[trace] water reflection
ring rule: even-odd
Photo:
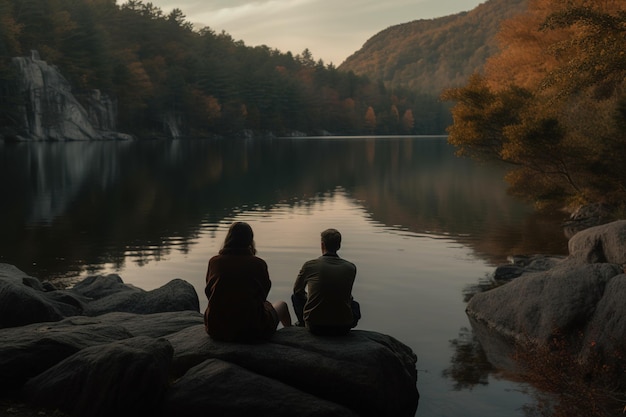
[[[448,415],[499,416],[522,398],[476,391],[499,389],[494,386],[491,350],[479,345],[467,325],[464,306],[471,293],[492,285],[487,278],[471,288],[466,285],[512,254],[566,254],[567,243],[559,226],[561,216],[540,214],[506,195],[502,167],[482,165],[456,157],[444,138],[336,138],[300,139],[218,140],[75,143],[0,144],[0,230],[0,262],[13,263],[36,278],[74,278],[98,271],[120,271],[125,280],[145,289],[156,288],[176,276],[189,280],[202,295],[207,258],[218,250],[228,224],[235,219],[253,222],[259,251],[271,267],[274,299],[288,299],[296,274],[303,261],[317,255],[319,232],[330,225],[345,229],[344,257],[356,262],[359,269],[357,297],[366,309],[362,326],[395,335],[415,349],[426,372],[420,375],[422,415],[434,415],[446,407]],[[450,380],[458,396],[471,389],[473,397],[451,402],[448,392]],[[474,412],[467,412],[466,400],[479,405]]]
[[[520,409],[525,417],[586,417],[591,416],[606,417],[624,414],[626,398],[619,384],[623,369],[615,370],[601,360],[582,363],[570,349],[571,342],[555,336],[547,346],[537,346],[532,342],[505,336],[481,322],[470,318],[470,327],[461,327],[458,337],[449,342],[453,351],[449,367],[443,370],[442,376],[452,381],[454,390],[470,392],[478,387],[485,387],[497,380],[518,381],[519,389],[533,399]],[[494,280],[491,275],[486,275],[475,284],[466,286],[463,292],[464,303],[468,302],[473,295],[507,283]]]
[[[442,376],[454,380],[454,390],[472,389],[477,386],[489,385],[489,376],[496,371],[496,368],[489,362],[481,345],[471,329],[464,327],[460,330],[458,338],[451,340],[450,343],[454,350],[454,354],[451,359],[451,366],[443,371]]]
[[[261,141],[248,140],[6,144],[0,146],[0,191],[4,197],[0,205],[0,222],[5,238],[1,243],[2,261],[14,263],[41,278],[75,274],[89,267],[106,263],[123,265],[130,250],[135,257],[157,259],[175,248],[183,251],[193,244],[204,224],[214,224],[246,208],[268,209],[277,205],[311,204],[339,187],[363,206],[375,221],[415,232],[448,235],[472,247],[479,256],[494,264],[503,261],[511,253],[533,253],[537,250],[562,253],[567,249],[556,218],[537,214],[505,195],[501,168],[480,166],[470,161],[456,158],[443,138],[417,138],[371,139],[281,139]]]

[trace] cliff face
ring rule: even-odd
[[[88,108],[84,107],[72,93],[70,84],[54,66],[49,65],[40,59],[37,51],[32,51],[31,57],[14,57],[12,62],[19,75],[19,90],[22,101],[20,110],[22,129],[18,137],[25,140],[55,140],[59,141],[78,140],[127,139],[131,136],[115,132],[115,123],[117,116],[115,102],[97,91],[93,92],[87,101]]]

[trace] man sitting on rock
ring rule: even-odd
[[[319,335],[337,336],[347,334],[351,328],[355,328],[361,316],[359,304],[352,297],[352,289],[356,274],[356,266],[352,263],[339,257],[337,253],[341,245],[341,233],[335,229],[327,229],[321,233],[321,246],[322,256],[306,262],[302,267],[295,282],[292,303],[300,325],[304,325],[313,333]]]

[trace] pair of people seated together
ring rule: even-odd
[[[285,327],[293,325],[287,304],[283,300],[273,304],[266,300],[271,287],[267,263],[257,256],[252,228],[244,221],[231,224],[220,253],[209,260],[205,292],[208,298],[208,306],[204,315],[205,328],[209,336],[217,340],[236,342],[248,342],[270,338],[276,330],[279,322]],[[355,326],[360,318],[359,304],[351,296],[356,273],[356,265],[339,257],[337,253],[341,245],[341,235],[336,229],[327,229],[321,233],[321,257],[306,262],[302,267],[295,282],[292,302],[298,321],[297,325],[305,325],[313,334],[335,336],[346,334]]]

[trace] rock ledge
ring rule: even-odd
[[[312,335],[305,329],[296,327],[280,329],[269,342],[254,344],[225,343],[212,340],[204,332],[202,315],[199,311],[197,294],[191,285],[181,280],[174,280],[160,289],[145,291],[126,284],[116,275],[90,277],[69,290],[54,290],[10,265],[0,263],[0,339],[0,386],[2,397],[19,398],[32,405],[61,410],[76,416],[270,416],[414,416],[418,403],[416,357],[410,348],[392,337],[374,332],[356,330],[341,338],[326,338]]]

